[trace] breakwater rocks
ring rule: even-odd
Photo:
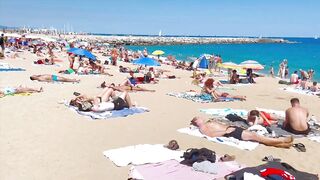
[[[196,37],[149,37],[121,36],[100,36],[95,40],[103,41],[101,42],[112,44],[138,45],[172,45],[195,44],[242,44],[269,43],[292,43],[289,41],[284,39],[268,38],[222,38],[216,37],[212,38]]]

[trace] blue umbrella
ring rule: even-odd
[[[148,66],[160,66],[160,63],[157,61],[151,58],[145,57],[144,58],[140,58],[136,60],[133,61],[133,64],[136,64]]]
[[[76,55],[84,56],[92,60],[96,60],[96,57],[90,52],[84,49],[78,48],[71,48],[67,51]]]

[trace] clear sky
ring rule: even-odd
[[[312,37],[316,35],[320,35],[320,0],[156,0],[114,0],[110,1],[106,0],[0,0],[0,25],[15,26],[21,26],[26,25],[34,27],[54,27],[63,29],[72,26],[74,31],[82,31],[99,33],[126,34],[157,34],[161,29],[163,34],[172,35],[215,35],[280,36],[305,36]]]

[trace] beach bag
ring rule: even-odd
[[[90,102],[85,101],[81,103],[79,107],[79,110],[82,111],[90,111],[93,106]]]
[[[197,149],[195,148],[190,148],[185,151],[182,157],[183,158],[185,159],[179,163],[189,166],[192,166],[194,162],[197,162],[208,161],[212,163],[215,163],[216,159],[216,155],[215,152],[206,148]]]

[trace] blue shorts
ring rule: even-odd
[[[58,76],[56,75],[52,75],[52,80],[54,81],[58,81]]]

